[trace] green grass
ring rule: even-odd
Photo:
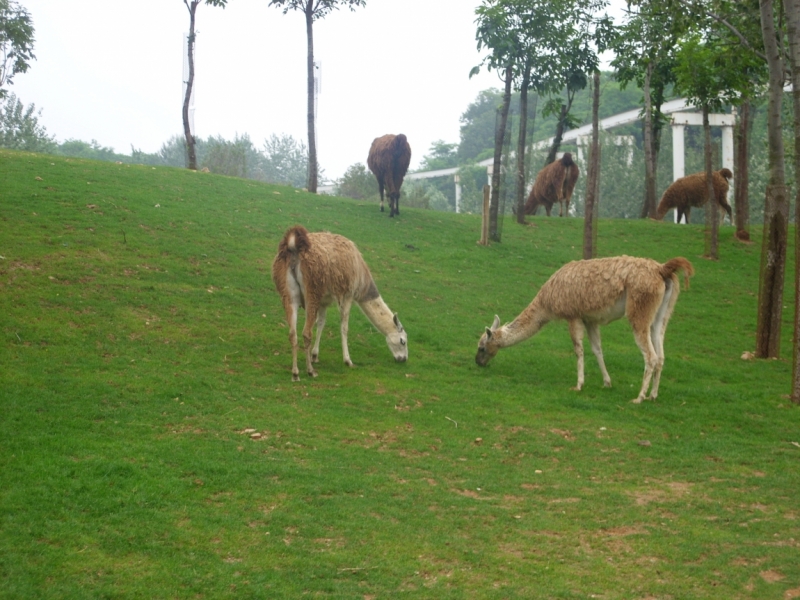
[[[605,390],[593,355],[587,354],[585,391],[575,393],[576,365],[565,323],[553,323],[527,343],[502,351],[485,370],[473,363],[478,337],[496,313],[506,322],[521,312],[550,273],[581,254],[582,220],[537,217],[525,228],[506,220],[502,244],[479,247],[479,218],[407,209],[392,220],[374,204],[310,195],[288,188],[174,169],[131,166],[0,151],[0,597],[5,598],[592,598],[800,598],[800,447],[799,412],[789,401],[790,367],[788,360],[744,361],[739,356],[754,346],[760,239],[743,246],[723,227],[719,262],[703,260],[703,229],[646,221],[600,221],[599,255],[686,256],[698,272],[680,298],[666,340],[667,360],[658,401],[633,406],[644,364],[625,320],[604,327],[604,351],[614,386]],[[294,223],[344,234],[356,242],[374,273],[380,292],[408,330],[410,357],[406,364],[394,363],[382,337],[357,310],[350,317],[350,349],[355,369],[342,364],[336,311],[330,311],[316,378],[291,383],[288,331],[269,271],[281,234]],[[782,355],[791,356],[791,309],[786,308]],[[791,276],[784,304],[791,308]]]

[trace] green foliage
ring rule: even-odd
[[[33,152],[52,152],[55,146],[54,138],[48,135],[45,127],[39,124],[38,120],[41,115],[41,110],[37,111],[34,103],[26,107],[14,94],[10,94],[4,100],[0,98],[0,147]]]
[[[374,175],[368,171],[365,165],[360,163],[349,166],[341,179],[337,182],[336,193],[337,195],[354,199],[361,200],[372,199],[379,200],[379,189],[377,181]]]
[[[364,7],[366,4],[366,0],[270,0],[269,6],[275,6],[283,10],[283,14],[287,14],[289,10],[295,10],[306,13],[310,13],[313,21],[323,18],[335,9],[338,10],[339,6],[346,6],[352,11],[359,7]]]
[[[454,143],[446,143],[442,140],[437,140],[431,144],[428,154],[423,157],[420,164],[420,171],[428,171],[446,169],[458,166],[458,157],[457,150],[459,145]]]
[[[26,9],[14,0],[0,0],[0,101],[7,95],[6,86],[13,84],[14,76],[19,73],[24,73],[29,69],[29,64],[35,57],[33,53],[34,33],[33,20]]]
[[[703,261],[703,228],[640,220],[599,220],[600,255],[687,256],[698,273],[682,293],[666,336],[666,361],[658,402],[630,405],[642,380],[642,358],[625,321],[603,328],[603,346],[614,386],[606,389],[587,349],[585,390],[573,392],[576,366],[566,325],[555,322],[521,345],[503,350],[485,370],[473,363],[478,338],[495,314],[511,320],[558,267],[581,256],[582,221],[535,216],[528,227],[507,227],[501,244],[478,247],[479,217],[405,209],[393,220],[363,202],[307,194],[291,188],[177,169],[0,151],[0,391],[0,596],[7,598],[364,598],[713,598],[740,599],[781,597],[800,580],[800,566],[792,549],[800,537],[797,515],[797,411],[787,401],[791,368],[786,360],[741,360],[740,354],[753,346],[760,249],[759,231],[750,246],[734,242],[732,227],[721,229],[721,261]],[[356,309],[349,322],[352,369],[342,365],[336,311],[329,311],[317,378],[291,384],[289,344],[283,310],[270,280],[270,264],[284,230],[295,223],[343,234],[357,242],[386,301],[409,331],[410,361],[394,364],[382,337]],[[791,354],[791,335],[783,335],[785,357]]]

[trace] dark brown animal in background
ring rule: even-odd
[[[662,220],[668,211],[673,208],[677,210],[678,222],[682,222],[682,218],[685,214],[687,224],[689,220],[690,212],[692,207],[702,207],[708,200],[708,196],[705,172],[699,172],[675,180],[664,192],[657,208],[657,219]],[[729,187],[729,181],[733,176],[732,172],[725,167],[713,173],[713,186],[716,203],[731,217],[732,211],[727,199]]]
[[[571,153],[567,152],[558,160],[544,167],[537,175],[525,206],[525,215],[535,215],[539,206],[544,205],[547,216],[551,215],[552,208],[556,201],[560,203],[560,217],[568,213],[569,204],[580,172],[578,167],[573,160]]]
[[[384,212],[384,190],[388,191],[390,208],[390,218],[399,213],[399,201],[400,189],[409,166],[411,157],[411,148],[404,134],[388,134],[377,138],[372,142],[367,161],[368,166],[375,176],[378,182],[381,200],[380,211]]]

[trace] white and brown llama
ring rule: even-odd
[[[318,362],[320,340],[325,323],[327,308],[334,302],[338,303],[341,320],[341,339],[344,363],[352,367],[347,340],[349,315],[353,300],[357,303],[372,324],[383,334],[396,361],[405,362],[408,358],[407,335],[396,314],[392,312],[380,296],[369,269],[353,242],[342,236],[326,232],[310,233],[300,225],[289,228],[281,241],[272,268],[273,281],[282,299],[289,327],[289,336],[292,347],[292,379],[299,382],[299,372],[297,362],[298,343],[297,336],[297,320],[299,308],[304,306],[306,315],[303,337],[308,375],[314,377],[318,376],[311,362]],[[313,328],[315,323],[317,331],[313,351],[311,345]]]
[[[687,287],[689,278],[694,272],[691,263],[683,257],[673,258],[662,265],[653,259],[621,256],[570,262],[551,276],[525,310],[512,322],[501,326],[499,317],[495,316],[492,326],[487,327],[479,342],[476,360],[478,365],[485,366],[497,353],[499,349],[517,344],[533,336],[548,322],[554,320],[567,320],[577,359],[577,391],[584,385],[584,361],[583,342],[584,332],[588,333],[593,352],[597,358],[605,386],[610,388],[611,380],[604,364],[599,327],[626,315],[631,324],[636,342],[644,356],[645,368],[642,386],[638,396],[633,402],[639,404],[646,398],[655,399],[658,394],[659,382],[664,363],[664,338],[667,326],[680,292],[680,285],[676,272],[683,269]],[[652,380],[652,387],[648,398],[647,392]]]

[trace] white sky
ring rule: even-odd
[[[412,168],[416,168],[434,141],[459,142],[459,116],[483,89],[501,86],[496,74],[483,71],[470,80],[469,70],[482,61],[475,42],[474,11],[481,0],[368,0],[365,9],[335,11],[314,25],[315,59],[322,62],[322,92],[319,97],[317,124],[318,158],[326,179],[338,179],[351,164],[365,161],[372,139],[386,133],[406,133],[412,148]],[[128,155],[132,146],[151,154],[173,135],[182,134],[183,39],[189,28],[189,13],[181,0],[19,0],[34,17],[36,59],[27,74],[17,75],[10,89],[23,102],[43,110],[40,121],[59,142],[68,139],[92,140]],[[258,149],[271,134],[288,134],[306,142],[306,40],[304,16],[294,11],[284,15],[266,0],[230,0],[226,9],[202,5],[197,10],[196,97],[195,127],[197,136],[222,135],[226,140],[247,132]]]

